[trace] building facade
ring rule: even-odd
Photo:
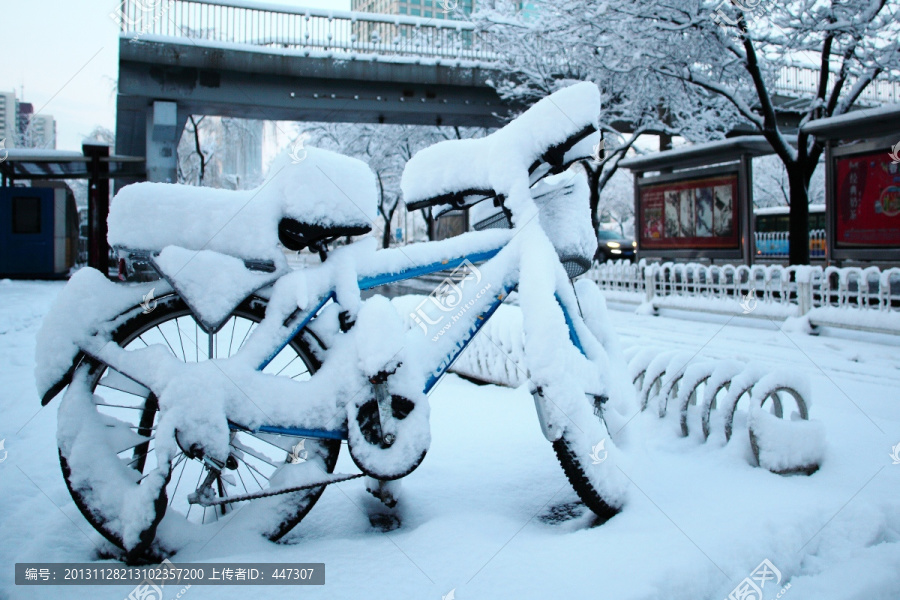
[[[0,140],[4,140],[3,147],[8,148],[20,147],[33,148],[56,149],[56,122],[52,115],[35,114],[33,104],[19,101],[15,92],[0,92]]]
[[[15,146],[15,141],[17,137],[17,102],[14,92],[0,92],[0,140],[4,140],[4,148],[11,148]]]
[[[25,126],[27,143],[32,147],[47,149],[56,149],[56,120],[50,115],[38,114],[31,116],[29,124]]]
[[[452,19],[459,18],[460,14],[465,15],[471,14],[475,8],[475,0],[351,0],[351,11],[410,16],[441,19]]]

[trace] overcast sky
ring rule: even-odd
[[[0,90],[7,91],[15,90],[19,100],[32,103],[36,112],[53,115],[57,122],[57,148],[67,150],[81,150],[82,139],[98,124],[114,130],[115,116],[114,86],[117,75],[118,47],[118,28],[109,15],[119,6],[117,0],[4,0],[2,12],[3,30],[2,38],[3,58],[0,62]],[[350,0],[279,0],[279,4],[339,9],[349,9]],[[24,97],[20,91],[24,85]]]

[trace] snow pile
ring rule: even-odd
[[[798,265],[793,265],[787,268],[787,269],[794,272],[795,281],[798,283],[811,283],[814,277],[822,273],[822,269],[820,266]]]
[[[391,370],[396,367],[396,359],[403,349],[403,334],[405,327],[399,315],[390,305],[390,301],[382,296],[375,296],[366,302],[360,310],[355,327],[359,327],[364,333],[357,342],[358,367],[366,377],[372,377],[385,369]]]
[[[413,346],[408,350],[407,327],[389,300],[382,296],[373,296],[362,305],[352,331],[355,338],[356,364],[360,372],[369,380],[381,374],[390,374],[384,385],[388,386],[385,393],[392,406],[390,423],[381,422],[382,441],[387,434],[393,437],[391,445],[385,448],[368,441],[358,419],[360,409],[366,404],[378,400],[378,387],[373,392],[367,389],[351,398],[346,407],[349,449],[355,463],[366,473],[381,480],[393,480],[405,475],[418,465],[431,443],[428,399],[423,392],[425,378],[414,356],[410,356]],[[400,417],[398,402],[410,402],[411,412]]]
[[[780,417],[784,414],[782,404],[778,395],[779,391],[788,393],[794,402],[797,409],[797,418],[808,419],[811,394],[808,378],[804,375],[787,369],[777,369],[760,378],[754,385],[751,394],[751,403],[755,406],[760,407],[764,405],[767,400],[772,399],[776,416]]]
[[[140,183],[127,186],[116,195],[110,209],[108,238],[111,245],[131,249],[160,250],[167,246],[177,246],[196,251],[207,249],[244,258],[284,261],[278,238],[278,223],[285,217],[322,226],[370,226],[376,217],[377,194],[374,175],[364,162],[324,150],[308,148],[306,158],[295,165],[283,157],[273,167],[267,180],[257,189],[245,191],[221,190],[174,184]]]
[[[809,420],[809,382],[806,377],[791,371],[778,370],[760,379],[754,386],[751,393],[751,406],[748,422],[751,446],[759,465],[771,471],[782,474],[797,473],[811,474],[819,468],[825,455],[825,429],[820,422]],[[796,409],[785,414],[783,399],[791,399]],[[771,412],[765,406],[768,401],[772,403]]]
[[[826,447],[824,426],[820,422],[797,419],[782,419],[761,408],[753,407],[748,417],[751,445],[755,457],[761,467],[778,474],[790,474],[801,473],[809,475],[816,471],[822,463]]]
[[[664,376],[666,375],[669,362],[679,357],[678,356],[679,352],[674,350],[660,352],[653,357],[647,365],[640,377],[641,381],[641,385],[639,389],[639,394],[641,402],[640,407],[642,411],[648,407],[650,396],[654,389],[658,390],[662,385]]]
[[[640,389],[643,384],[647,368],[661,350],[654,348],[640,348],[635,345],[625,350],[625,357],[628,361],[628,372],[629,380]]]

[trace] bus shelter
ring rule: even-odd
[[[725,260],[751,264],[754,257],[754,229],[752,187],[752,157],[773,154],[771,146],[763,136],[744,136],[689,146],[623,160],[620,164],[634,173],[635,233],[638,257],[647,259],[708,261]]]
[[[83,144],[82,153],[67,151],[29,148],[4,150],[0,156],[0,175],[2,179],[3,198],[9,195],[10,231],[3,231],[6,252],[28,253],[28,246],[41,236],[53,237],[53,229],[68,229],[68,223],[48,223],[46,227],[26,227],[24,232],[17,232],[16,227],[26,224],[26,215],[40,215],[39,206],[42,198],[35,187],[31,196],[25,193],[33,188],[16,187],[16,181],[47,181],[73,179],[88,179],[88,265],[104,273],[108,272],[107,220],[109,209],[110,180],[118,178],[139,178],[145,176],[145,158],[110,155],[110,147],[105,144],[87,141]],[[66,215],[62,221],[73,218]],[[35,217],[35,223],[43,219]],[[17,222],[16,214],[21,215]]]
[[[802,127],[803,131],[825,142],[827,255],[829,261],[838,264],[844,261],[895,263],[900,260],[900,104],[880,108],[861,110],[836,117],[811,121]]]

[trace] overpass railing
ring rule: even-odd
[[[818,88],[819,69],[796,66],[789,66],[781,69],[775,82],[774,87],[775,92],[786,96],[797,97],[807,97],[814,96]],[[879,105],[889,103],[900,103],[900,81],[877,80],[867,86],[859,98],[858,103],[869,105]],[[856,81],[852,79],[848,82],[852,85]]]
[[[439,8],[439,2],[435,2],[435,16],[430,18],[296,7],[262,3],[247,4],[241,0],[121,0],[119,8],[110,15],[123,32],[137,39],[147,34],[237,44],[341,54],[361,54],[363,59],[382,56],[398,59],[469,60],[492,63],[497,57],[488,32],[478,31],[473,23],[454,19]],[[781,69],[774,83],[774,92],[789,97],[807,97],[815,92],[818,81],[818,69],[801,66],[788,66]],[[858,102],[868,105],[900,102],[900,82],[883,80],[867,86]]]
[[[145,35],[176,37],[246,45],[348,54],[381,55],[399,57],[489,61],[495,58],[483,33],[478,33],[472,23],[449,18],[438,8],[438,17],[427,18],[296,7],[262,3],[246,4],[238,0],[121,0],[118,10],[110,15],[123,32],[138,38]]]

